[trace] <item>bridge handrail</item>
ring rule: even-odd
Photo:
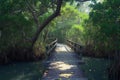
[[[56,39],[49,44],[47,44],[46,49],[47,52],[45,53],[48,55],[50,55],[50,52],[56,47],[57,39]]]
[[[69,46],[74,49],[75,52],[79,53],[80,57],[79,55],[80,59],[82,59],[83,47],[83,46],[73,41],[69,40],[67,40]]]
[[[71,46],[75,48],[79,46],[79,48],[80,48],[84,47],[78,43],[75,42],[71,40],[68,40],[66,41],[72,44],[68,44]]]

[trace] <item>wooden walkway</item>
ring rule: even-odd
[[[42,80],[88,80],[84,75],[84,74],[80,68],[80,65],[84,64],[83,63],[82,59],[81,61],[77,54],[74,53],[71,49],[71,48],[66,45],[61,44],[57,44],[57,47],[55,49],[55,53],[54,51],[50,57],[50,59],[49,59],[45,62],[49,65],[47,65],[47,69],[44,74]]]

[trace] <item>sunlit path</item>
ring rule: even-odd
[[[87,78],[85,78],[84,74],[80,68],[80,65],[84,64],[83,63],[83,61],[79,59],[79,56],[72,51],[71,48],[66,45],[61,44],[57,44],[57,46],[54,53],[52,53],[52,56],[51,54],[50,59],[45,63],[48,63],[48,67],[43,76],[42,80],[87,80]]]

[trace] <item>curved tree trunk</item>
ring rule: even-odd
[[[34,45],[39,36],[39,35],[44,28],[55,18],[60,15],[61,5],[62,7],[62,1],[64,0],[57,0],[57,7],[55,12],[50,16],[40,25],[39,25],[37,30],[35,34],[32,39],[32,44],[31,48],[33,48]]]
[[[39,26],[38,21],[36,22],[38,25],[38,28],[35,34],[32,39],[32,44],[31,48],[33,48],[34,45],[39,36],[39,35],[44,28],[55,18],[60,15],[60,12],[63,0],[57,0],[57,6],[55,12],[50,16],[40,25]],[[91,0],[79,0],[79,2],[82,2],[89,1]],[[32,13],[35,21],[36,20],[37,20],[33,12]]]

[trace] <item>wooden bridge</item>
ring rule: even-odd
[[[76,54],[69,46],[62,44],[55,43],[58,41],[56,40],[54,41],[47,47],[48,51],[47,53],[49,56],[49,60],[48,58],[46,62],[45,60],[45,64],[47,65],[47,69],[46,69],[42,78],[42,80],[88,80],[83,72],[80,67],[82,65],[84,65],[84,63],[81,58],[80,55]],[[51,52],[53,48],[55,48],[54,52]],[[73,42],[67,41],[71,44]],[[74,45],[78,46],[77,44]]]

